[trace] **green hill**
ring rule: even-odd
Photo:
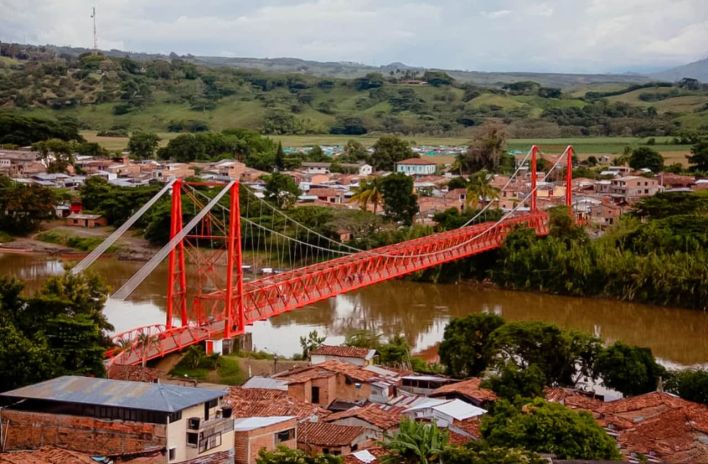
[[[352,135],[391,133],[465,137],[476,126],[491,118],[507,124],[513,137],[552,137],[633,135],[638,136],[672,135],[683,129],[708,130],[708,88],[700,83],[654,84],[643,82],[635,83],[579,82],[576,87],[548,86],[549,75],[536,75],[536,80],[501,81],[494,84],[479,85],[464,81],[458,72],[425,71],[396,64],[386,73],[352,73],[353,78],[321,77],[300,66],[298,73],[282,73],[302,60],[271,66],[277,71],[233,67],[228,58],[208,60],[194,57],[142,55],[135,59],[114,51],[107,54],[77,53],[76,49],[0,44],[0,109],[35,115],[76,118],[82,129],[103,132],[125,132],[137,129],[170,132],[213,130],[241,127],[272,135],[294,135],[317,134]],[[504,79],[514,76],[521,78],[529,75],[506,73]]]

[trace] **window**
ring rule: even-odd
[[[319,387],[312,386],[311,391],[311,402],[314,403],[319,403],[320,399],[320,391]]]
[[[292,440],[295,438],[295,429],[293,428],[294,429],[290,429],[278,432],[275,435],[275,441],[276,445],[283,442],[287,441]]]
[[[222,440],[221,432],[215,434],[205,438],[200,442],[199,447],[199,453],[202,453],[208,450],[221,446]]]
[[[170,448],[168,454],[169,454],[168,459],[171,461],[175,459],[176,457],[176,448]]]
[[[190,447],[194,447],[195,449],[198,445],[199,441],[199,434],[196,432],[188,432],[187,435],[187,445]]]

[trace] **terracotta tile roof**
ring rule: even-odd
[[[481,417],[480,416],[468,419],[460,421],[461,420],[454,420],[450,428],[453,429],[458,429],[464,432],[471,437],[475,439],[481,438]],[[468,442],[470,439],[468,436]]]
[[[159,371],[156,369],[140,366],[124,365],[112,365],[107,372],[107,378],[114,380],[136,381],[152,383],[156,381],[159,377]]]
[[[396,162],[396,164],[401,165],[436,165],[435,161],[426,160],[421,158],[411,158]]]
[[[67,463],[78,464],[97,464],[87,455],[82,453],[51,447],[43,447],[37,450],[0,453],[0,464],[63,464]]]
[[[366,429],[358,426],[348,426],[340,425],[324,422],[304,422],[298,425],[297,441],[300,443],[325,447],[332,446],[346,446],[351,444],[356,441],[359,437],[366,433]]]
[[[337,197],[341,196],[345,193],[340,190],[328,188],[312,188],[306,193],[309,195],[313,195],[319,197]]]
[[[708,416],[705,409],[702,413],[696,408],[682,408],[666,412],[655,418],[643,421],[634,427],[620,432],[618,442],[623,449],[631,453],[652,454],[660,458],[667,463],[708,463]]]
[[[402,414],[406,407],[395,407],[379,404],[372,403],[363,407],[354,407],[348,410],[329,415],[325,420],[331,422],[342,419],[354,417],[371,424],[384,431],[387,431],[398,427]]]
[[[600,425],[614,431],[623,453],[627,455],[632,453],[651,454],[670,464],[689,463],[708,463],[708,406],[688,401],[664,392],[653,392],[606,403],[568,389],[553,388],[545,391],[546,399],[562,403],[569,407],[589,411]]]
[[[275,374],[271,377],[283,380],[289,383],[302,383],[312,379],[325,378],[335,375],[333,371],[322,368],[323,363],[315,366],[309,366],[299,367]]]
[[[237,418],[252,417],[296,416],[298,421],[307,420],[313,416],[324,417],[329,415],[329,411],[310,403],[293,398],[284,391],[267,389],[253,388],[231,387],[227,401],[233,408],[233,416]]]
[[[369,354],[372,350],[365,348],[342,346],[326,345],[322,345],[311,353],[311,355],[333,356],[357,358],[365,359],[369,359]]]
[[[594,398],[585,394],[569,388],[553,387],[555,388],[545,388],[544,393],[545,399],[552,402],[560,403],[572,409],[580,409],[585,410],[593,414],[596,418],[600,415],[600,411],[605,403],[599,399]]]
[[[376,379],[380,376],[373,372],[367,370],[359,366],[337,360],[328,360],[326,362],[314,365],[296,368],[276,374],[271,377],[283,380],[290,383],[301,383],[311,379],[320,378],[326,378],[336,374],[340,374],[345,375],[357,382],[368,382]]]
[[[429,395],[434,397],[443,396],[451,396],[456,394],[476,400],[480,402],[491,401],[495,401],[498,397],[493,391],[480,386],[481,382],[481,378],[471,378],[471,379],[446,385],[438,388]]]

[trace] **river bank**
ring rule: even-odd
[[[708,365],[708,312],[646,305],[601,298],[572,297],[501,289],[468,283],[438,284],[415,282],[408,280],[393,280],[335,297],[270,320],[256,323],[247,330],[253,334],[254,349],[289,357],[300,351],[299,338],[314,330],[327,337],[327,344],[342,344],[347,333],[357,329],[372,330],[387,337],[402,333],[416,353],[432,349],[442,338],[446,324],[452,318],[480,312],[493,312],[509,320],[537,320],[553,323],[564,329],[574,329],[599,336],[609,343],[620,340],[633,345],[647,346],[667,365]],[[133,327],[163,321],[166,302],[167,265],[163,264],[150,275],[127,301],[107,300],[105,313],[118,332]],[[0,253],[0,269],[3,275],[13,275],[25,281],[28,293],[37,289],[48,276],[59,274],[71,260],[45,256]],[[122,261],[114,257],[101,258],[91,267],[115,290],[142,266],[141,262]]]

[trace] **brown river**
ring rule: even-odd
[[[313,330],[326,335],[328,343],[341,343],[346,333],[353,329],[370,329],[387,336],[402,332],[417,351],[433,348],[442,338],[445,326],[450,318],[483,311],[495,312],[508,320],[535,320],[551,322],[568,329],[576,329],[595,334],[610,342],[618,340],[651,348],[656,356],[666,365],[708,365],[708,312],[659,307],[602,299],[580,298],[482,288],[469,284],[428,284],[397,280],[380,284],[330,299],[249,327],[256,348],[287,357],[300,351],[299,337]],[[164,322],[166,271],[164,266],[159,268],[142,283],[127,302],[108,300],[105,311],[117,332],[141,325]],[[0,275],[14,275],[24,280],[28,291],[36,290],[48,276],[63,272],[63,261],[35,255],[0,254]],[[91,268],[104,277],[114,290],[121,286],[144,263],[121,261],[106,257],[95,263]]]

